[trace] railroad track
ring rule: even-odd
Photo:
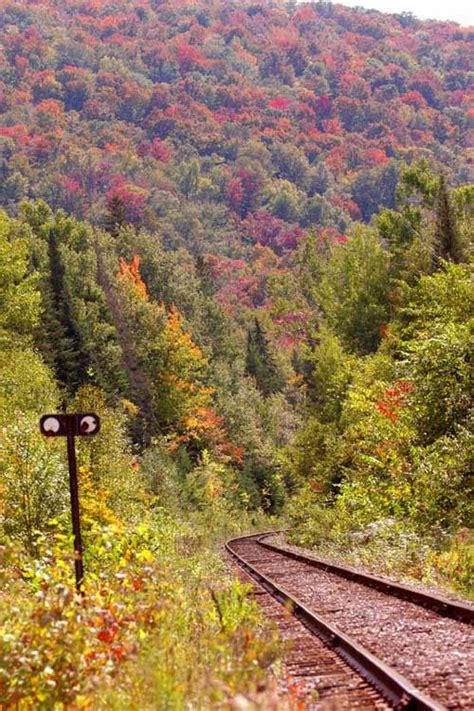
[[[314,689],[317,700],[308,704],[310,708],[355,709],[376,709],[389,708],[439,711],[443,709],[474,709],[474,608],[344,567],[332,565],[313,557],[268,543],[269,533],[241,537],[227,542],[226,547],[242,570],[266,592],[259,593],[266,612],[285,628],[286,637],[296,638],[291,660],[292,674],[309,689]],[[275,600],[291,609],[291,622],[285,610]]]

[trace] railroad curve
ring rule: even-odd
[[[273,532],[241,537],[227,542],[226,548],[240,566],[270,594],[281,603],[291,606],[292,612],[312,634],[316,634],[380,693],[393,708],[439,711],[443,709],[474,709],[474,607],[444,599],[340,566],[333,566],[323,561],[270,544],[265,540]],[[317,664],[315,659],[315,688],[322,699],[327,693],[327,684],[323,681],[319,691]],[[337,708],[382,708],[349,701],[349,705],[340,702]],[[346,696],[349,700],[351,692],[349,683]]]

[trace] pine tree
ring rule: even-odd
[[[119,195],[114,195],[108,202],[108,212],[105,218],[104,223],[105,229],[114,237],[118,236],[122,227],[126,224],[126,212],[125,203]]]
[[[196,257],[195,263],[196,271],[200,281],[203,293],[207,296],[214,294],[216,290],[216,288],[211,266],[206,258],[201,254]]]
[[[460,262],[461,258],[455,220],[444,175],[441,175],[439,182],[439,187],[436,205],[435,257],[437,266],[441,259]]]
[[[54,345],[54,365],[59,381],[63,384],[72,392],[88,380],[88,366],[89,360],[71,313],[67,290],[65,286],[65,273],[58,242],[58,236],[54,227],[49,230],[48,245],[49,267],[49,274],[48,302],[44,318],[50,344]]]
[[[264,396],[280,391],[283,386],[283,381],[277,365],[273,356],[268,339],[263,328],[257,319],[255,319],[254,326],[249,330],[247,338],[246,369],[246,373],[254,377],[258,388]]]

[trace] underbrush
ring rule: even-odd
[[[298,499],[289,508],[290,519],[294,525],[287,537],[292,544],[315,550],[320,555],[352,565],[360,565],[375,573],[408,578],[427,584],[438,586],[470,598],[474,598],[474,533],[464,528],[453,534],[437,529],[421,533],[410,521],[388,516],[370,519],[372,511],[370,506],[359,513],[359,518],[351,511],[346,510],[343,499],[331,508],[316,502],[308,492],[300,494]]]
[[[0,705],[4,708],[136,708],[138,698],[141,708],[206,708],[231,706],[235,695],[253,698],[265,688],[269,670],[279,657],[276,633],[264,627],[255,603],[247,595],[247,587],[228,575],[220,558],[209,547],[209,541],[223,536],[224,530],[202,533],[203,527],[173,518],[161,511],[133,529],[118,524],[96,525],[86,531],[86,580],[83,599],[75,593],[71,580],[72,560],[69,538],[56,529],[38,539],[36,557],[28,556],[11,542],[1,548],[0,612]]]

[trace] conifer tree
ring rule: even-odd
[[[108,211],[104,221],[105,229],[114,237],[118,236],[122,227],[126,224],[126,212],[125,203],[119,195],[113,195],[108,202]]]
[[[126,384],[125,374],[121,368],[121,350],[105,295],[98,280],[98,266],[94,246],[95,236],[87,226],[66,215],[62,210],[54,214],[43,201],[22,205],[23,218],[31,229],[30,246],[31,250],[30,259],[31,269],[35,271],[42,303],[42,312],[35,334],[35,343],[47,362],[56,372],[58,379],[73,394],[81,384],[91,382],[103,388],[109,396],[116,396],[124,391]]]
[[[247,340],[246,367],[246,373],[254,377],[258,388],[264,396],[280,391],[283,386],[282,378],[272,353],[269,342],[264,330],[257,318],[256,318],[253,327],[249,330]]]
[[[207,296],[211,295],[216,291],[212,270],[210,264],[202,254],[201,254],[196,257],[195,263],[196,271],[200,281],[203,293]]]
[[[455,219],[444,175],[440,175],[439,187],[436,205],[435,257],[437,265],[443,259],[457,262],[461,261]]]
[[[54,345],[54,365],[59,381],[63,384],[73,393],[78,386],[86,382],[88,378],[88,358],[83,346],[82,340],[71,315],[67,290],[65,286],[65,274],[56,232],[53,226],[49,231],[48,242],[49,270],[50,274],[49,278],[48,299],[50,303],[46,305],[44,320],[45,320],[49,343]]]

